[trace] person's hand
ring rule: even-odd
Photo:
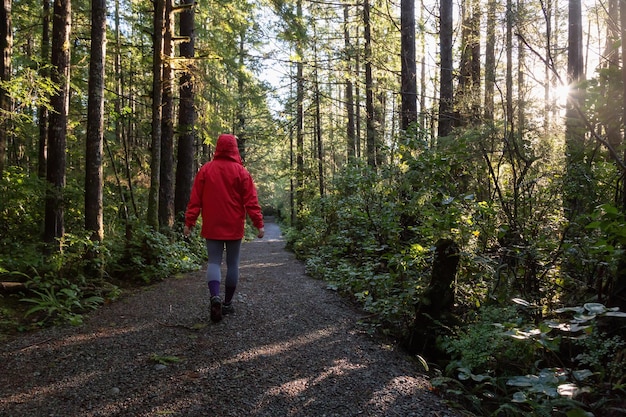
[[[186,225],[185,224],[183,231],[183,233],[185,237],[189,237],[189,236],[191,232],[191,228]]]
[[[257,237],[259,238],[263,238],[264,236],[264,227],[263,227],[259,229],[258,228],[258,232]]]

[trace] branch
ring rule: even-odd
[[[609,152],[623,173],[626,173],[626,164],[613,147],[613,146],[604,139],[596,132],[592,123],[577,103],[570,102],[569,103],[579,116],[593,138],[607,148]],[[516,35],[526,47],[542,61],[551,72],[555,75],[561,86],[565,86],[565,84],[555,68],[553,64],[547,62],[525,39],[521,34],[516,33]]]

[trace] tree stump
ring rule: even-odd
[[[437,360],[441,358],[444,352],[439,351],[436,344],[438,337],[448,333],[447,328],[455,322],[452,310],[454,303],[454,291],[453,284],[457,271],[460,258],[460,250],[457,244],[451,239],[441,239],[436,243],[430,283],[421,298],[415,305],[415,317],[408,340],[407,347],[411,353],[427,356],[429,360]]]

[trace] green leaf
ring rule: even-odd
[[[521,305],[525,307],[531,307],[531,304],[527,301],[523,299],[519,298],[512,298],[514,299],[510,300],[519,305]]]
[[[588,311],[593,314],[601,314],[606,313],[607,309],[603,304],[597,303],[584,303],[584,308]]]
[[[511,386],[524,387],[528,387],[533,386],[533,385],[538,379],[538,377],[534,376],[516,376],[507,380],[507,385]]]
[[[570,312],[581,313],[585,310],[584,309],[583,307],[564,307],[562,308],[556,309],[555,312],[558,313]]]
[[[572,373],[573,377],[578,381],[582,381],[594,375],[594,374],[591,370],[587,369],[582,369],[584,370],[574,370]]]
[[[513,394],[512,398],[512,402],[517,403],[524,403],[527,401],[527,397],[525,393],[523,392],[517,392]]]
[[[590,223],[586,226],[586,229],[600,229],[602,224],[600,221],[594,221]]]
[[[576,408],[567,411],[566,414],[567,417],[594,417],[594,413],[588,412],[580,408]]]

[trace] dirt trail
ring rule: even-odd
[[[305,276],[303,265],[285,250],[279,227],[271,222],[266,227],[266,238],[243,244],[242,248],[240,285],[235,300],[236,312],[217,324],[210,324],[204,270],[171,279],[93,312],[82,327],[49,329],[11,339],[0,347],[0,416],[335,416],[454,416],[429,389],[428,381],[419,375],[419,369],[414,362],[388,345],[363,333],[358,326],[359,313],[333,292],[326,290],[324,283]]]

